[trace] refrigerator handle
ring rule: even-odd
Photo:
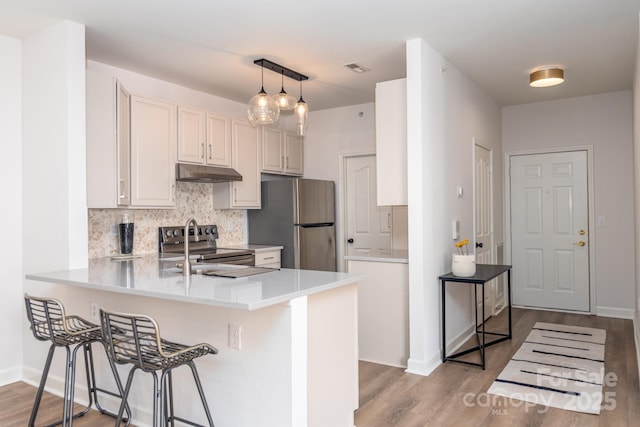
[[[293,244],[294,262],[294,267],[292,268],[299,269],[300,269],[300,258],[301,260],[300,253],[301,248],[300,241],[300,227],[298,226],[294,226]]]

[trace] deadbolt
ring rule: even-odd
[[[585,230],[581,230],[583,229],[579,230],[579,235],[584,235],[586,233]]]
[[[586,245],[587,244],[583,241],[579,241],[579,242],[573,244],[581,247],[582,247]]]

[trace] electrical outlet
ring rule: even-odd
[[[95,321],[99,321],[100,306],[98,303],[92,302],[90,308],[91,306],[91,313],[90,311],[91,319]]]
[[[241,349],[241,326],[236,324],[231,324],[231,322],[228,326],[229,330],[229,344],[228,342],[229,347],[239,350]]]

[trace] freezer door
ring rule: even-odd
[[[335,198],[334,181],[329,181],[306,179],[296,179],[294,182],[294,197],[295,211],[294,224],[306,224],[335,223]]]
[[[335,233],[335,225],[329,226],[313,226],[309,227],[295,226],[295,268],[309,270],[336,271],[336,256]]]

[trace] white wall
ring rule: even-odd
[[[304,143],[304,178],[331,180],[335,182],[336,188],[336,213],[337,219],[336,228],[338,269],[343,270],[344,243],[342,238],[343,232],[344,209],[341,172],[343,156],[355,154],[375,154],[375,126],[374,103],[357,105],[310,112],[309,124]]]
[[[172,83],[109,65],[93,61],[87,61],[87,69],[93,70],[116,77],[130,94],[154,98],[186,106],[202,109],[229,117],[238,118],[246,121],[246,104],[241,103],[191,89]]]
[[[440,363],[441,334],[439,281],[438,276],[451,270],[451,254],[454,249],[451,233],[451,220],[456,217],[461,223],[461,237],[473,240],[473,142],[474,138],[493,151],[494,169],[494,206],[495,242],[502,241],[501,158],[500,109],[496,103],[436,51],[423,41],[416,39],[407,42],[408,182],[409,204],[410,357],[408,365],[408,372],[426,375]],[[468,333],[473,322],[471,293],[469,287],[447,287],[447,337],[449,342],[458,336]],[[465,195],[461,198],[456,198],[457,185],[464,187]]]
[[[640,343],[640,327],[639,323],[640,319],[640,218],[638,215],[640,212],[640,30],[638,36],[638,42],[636,46],[636,53],[633,87],[633,151],[634,179],[634,195],[635,241],[635,257],[634,261],[635,269],[635,322],[636,344]],[[637,347],[638,357],[638,361],[640,365],[640,348]]]
[[[628,196],[633,193],[632,99],[630,90],[611,93],[506,107],[503,110],[503,147],[505,152],[520,150],[592,145],[594,152],[594,196],[595,218],[603,217],[607,225],[590,231],[595,252],[596,307],[598,315],[632,318],[635,298],[634,245],[634,212],[633,199]]]
[[[0,55],[2,62],[0,69],[0,127],[2,134],[0,141],[0,158],[4,160],[0,173],[0,180],[3,184],[2,196],[5,208],[0,211],[0,222],[5,225],[3,233],[6,244],[0,245],[0,268],[2,275],[0,282],[0,324],[4,325],[2,329],[3,340],[7,343],[11,343],[12,351],[0,351],[0,385],[10,383],[19,380],[21,376],[22,354],[22,329],[16,325],[22,325],[24,313],[22,295],[22,279],[23,275],[22,256],[22,165],[21,132],[22,108],[21,85],[21,44],[19,40],[0,35]]]
[[[22,180],[23,249],[21,253],[25,272],[49,271],[87,265],[87,226],[84,184],[85,180],[84,140],[85,128],[84,99],[85,87],[84,26],[71,22],[63,22],[24,39],[22,46]],[[23,350],[24,354],[23,365],[42,368],[47,349],[46,343],[36,342],[27,327],[25,319]],[[50,285],[24,281],[24,291],[39,295],[46,294],[51,289]],[[56,296],[65,302],[71,312],[77,311],[72,293],[61,288],[56,291]],[[52,367],[53,375],[64,375],[64,364],[57,359]],[[23,302],[16,301],[16,306],[23,310]]]

